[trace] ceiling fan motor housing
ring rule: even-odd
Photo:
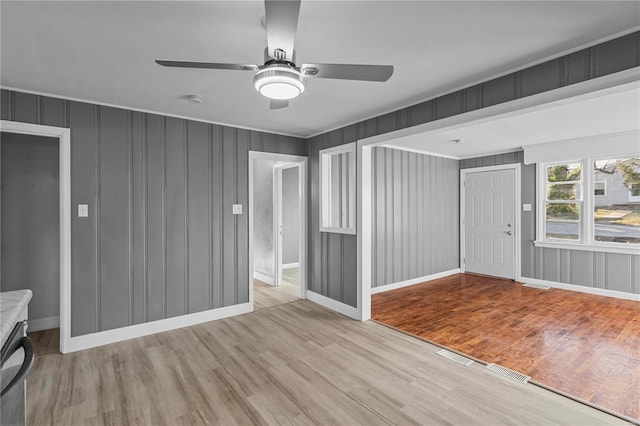
[[[305,88],[302,74],[291,65],[284,61],[275,61],[257,72],[253,80],[255,88],[264,96],[271,99],[286,100],[294,98],[301,94]]]

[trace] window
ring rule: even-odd
[[[538,240],[557,244],[566,243],[591,247],[637,247],[640,242],[640,156],[581,160],[561,163],[539,164],[539,170],[539,229]]]
[[[633,202],[640,202],[640,183],[630,183],[628,187],[628,201]]]
[[[549,165],[545,167],[546,184],[545,211],[545,239],[576,240],[580,239],[582,201],[581,197],[582,177],[582,163],[567,163],[561,164]]]
[[[593,219],[594,223],[594,240],[601,242],[626,243],[640,243],[640,198],[636,201],[632,201],[634,185],[638,185],[640,178],[640,158],[611,158],[593,161],[594,180],[605,177],[609,183],[610,188],[609,193],[603,197],[595,197],[593,205],[594,211]]]

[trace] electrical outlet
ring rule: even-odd
[[[532,209],[532,205],[530,204],[523,204],[522,209],[523,207],[523,211],[531,211]]]
[[[78,217],[88,217],[88,205],[86,204],[78,204]]]
[[[233,204],[232,211],[234,215],[241,215],[242,213],[242,204]]]

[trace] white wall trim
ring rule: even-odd
[[[28,331],[32,332],[51,329],[58,328],[60,323],[60,316],[52,316],[54,317],[49,317],[38,319],[28,319]]]
[[[282,269],[287,269],[298,268],[300,264],[299,262],[296,262],[292,263],[282,264]]]
[[[249,260],[248,265],[249,289],[249,303],[252,312],[254,305],[254,293],[253,246],[253,194],[254,190],[253,185],[254,160],[281,161],[289,163],[294,163],[298,166],[298,193],[300,209],[300,223],[299,248],[299,296],[302,300],[307,298],[308,237],[308,217],[307,190],[308,186],[307,157],[294,155],[253,151],[249,151],[248,156],[248,194],[249,196],[247,213],[249,216],[249,252],[248,256]]]
[[[371,294],[375,294],[397,289],[409,286],[426,282],[445,277],[461,273],[460,268],[456,268],[450,270],[415,278],[399,282],[389,284],[371,288]]]
[[[307,299],[324,307],[342,314],[354,319],[358,320],[360,319],[358,310],[359,309],[343,303],[322,295],[309,290],[307,293]]]
[[[274,281],[273,277],[258,271],[253,271],[253,278],[261,281],[267,284],[271,285],[275,285],[275,281]]]
[[[465,219],[465,182],[467,174],[472,173],[513,169],[515,174],[514,179],[514,275],[513,279],[519,280],[521,273],[521,236],[522,228],[521,224],[522,220],[521,201],[521,163],[510,163],[508,164],[462,169],[460,171],[460,222],[459,226],[460,232],[460,269],[463,273],[465,269],[466,234]]]
[[[252,306],[248,303],[235,305],[169,318],[129,326],[85,335],[70,338],[68,349],[65,353],[77,351],[149,335],[221,319],[252,312]]]
[[[527,284],[531,284],[544,285],[555,288],[597,295],[629,300],[640,301],[640,294],[629,293],[613,290],[590,287],[572,284],[563,283],[532,278],[523,277],[517,281]]]
[[[633,247],[626,247],[621,243],[617,246],[602,244],[583,244],[566,242],[546,241],[541,241],[537,240],[533,242],[535,247],[550,248],[558,249],[575,250],[609,253],[627,254],[640,256],[640,246],[634,243]]]
[[[63,354],[68,352],[70,338],[71,320],[71,152],[70,143],[71,131],[67,128],[48,126],[12,121],[0,120],[0,130],[5,132],[36,135],[55,138],[59,139],[59,182],[60,236],[60,350]]]
[[[357,187],[356,192],[358,217],[356,221],[357,229],[357,273],[356,271],[357,282],[358,319],[365,321],[371,319],[372,257],[372,211],[373,207],[372,202],[372,162],[371,158],[372,146],[368,146],[362,141],[357,141]]]

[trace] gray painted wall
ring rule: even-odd
[[[248,301],[248,150],[306,155],[305,140],[295,138],[60,99],[2,90],[0,96],[1,119],[71,128],[71,190],[72,212],[76,212],[78,203],[89,204],[89,218],[72,217],[71,334],[75,336],[241,303]],[[231,215],[234,202],[245,205],[245,215]]]
[[[380,147],[372,149],[372,260],[372,286],[377,287],[449,270],[459,268],[459,161]]]
[[[254,194],[253,205],[254,223],[253,228],[254,232],[253,247],[253,270],[274,278],[274,273],[273,214],[273,168],[277,162],[266,160],[254,160],[253,190]]]
[[[298,177],[299,167],[284,169],[282,172],[282,218],[283,223],[282,250],[282,264],[299,263],[299,258],[300,214],[300,209],[298,195]]]
[[[521,212],[522,234],[522,254],[521,273],[523,277],[533,278],[588,287],[612,290],[630,293],[640,294],[640,255],[595,252],[552,248],[534,247],[533,241],[536,237],[536,222],[535,218],[536,206],[536,170],[535,165],[522,165],[522,179],[521,184],[522,203],[532,204],[532,212]],[[523,151],[515,153],[488,156],[461,161],[461,168],[471,168],[484,166],[517,163],[523,163]]]
[[[60,271],[59,264],[59,148],[58,139],[29,135],[14,134],[2,132],[0,143],[1,177],[1,232],[1,268],[0,291],[8,291],[22,289],[31,289],[34,294],[29,306],[29,319],[35,320],[59,316]]]
[[[355,235],[320,233],[318,229],[318,193],[319,189],[318,160],[319,150],[356,141],[361,139],[428,122],[547,91],[628,69],[640,66],[640,32],[635,32],[531,67],[405,108],[310,138],[308,148],[310,170],[309,189],[309,289],[328,297],[355,307],[357,303],[356,299],[357,241]]]

